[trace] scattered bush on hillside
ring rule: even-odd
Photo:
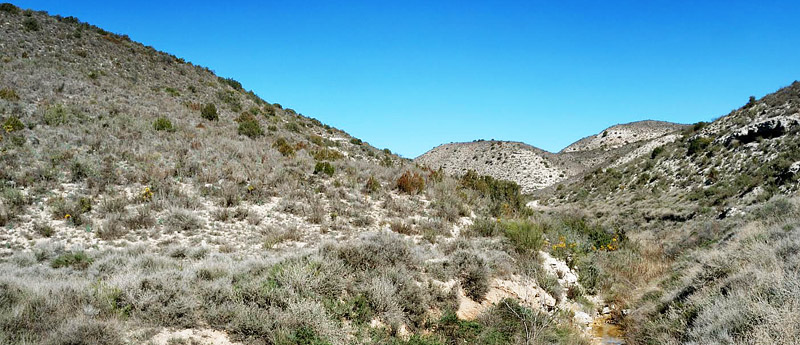
[[[218,80],[223,84],[228,85],[234,89],[239,91],[243,90],[242,84],[239,82],[231,78],[228,78],[218,77]]]
[[[365,185],[365,191],[368,193],[373,193],[377,192],[381,189],[381,185],[379,181],[373,176],[371,175],[368,179]]]
[[[201,113],[201,117],[207,120],[214,121],[218,121],[219,117],[216,106],[212,103],[208,103],[202,108]]]
[[[419,173],[415,172],[405,171],[397,181],[396,185],[399,190],[405,193],[410,194],[417,194],[425,189],[425,180]]]
[[[41,27],[37,20],[34,18],[28,18],[23,21],[23,27],[28,31],[39,31]]]
[[[318,174],[322,173],[326,175],[331,176],[335,173],[335,168],[328,162],[317,162],[314,169],[314,174]]]
[[[360,139],[356,138],[351,138],[350,141],[351,144],[356,145],[362,145],[363,143],[364,142]]]
[[[465,251],[459,251],[453,254],[452,265],[455,271],[455,275],[459,278],[459,281],[467,296],[478,302],[482,301],[489,289],[489,270],[483,259],[472,253]]]
[[[332,149],[323,148],[318,150],[314,151],[313,156],[316,160],[325,161],[333,161],[341,159],[344,157],[343,154],[336,150]]]
[[[279,138],[273,143],[272,147],[278,150],[283,156],[288,157],[294,156],[295,152],[295,151],[294,147],[290,144],[288,142],[285,138]]]
[[[57,257],[51,262],[51,266],[54,268],[71,267],[75,269],[84,270],[89,267],[94,260],[83,251],[77,251],[75,252],[69,252],[62,254]]]
[[[251,138],[256,138],[262,136],[264,133],[258,121],[254,119],[251,119],[240,122],[238,128],[238,134],[247,136]]]
[[[4,88],[0,90],[0,98],[1,98],[8,101],[16,101],[20,100],[20,98],[14,89]]]
[[[218,98],[224,103],[228,105],[232,111],[237,112],[242,111],[242,106],[238,97],[235,91],[231,90],[222,90],[217,93]]]
[[[25,129],[25,126],[19,118],[13,115],[12,115],[5,120],[3,124],[3,131],[6,133],[10,133],[15,131],[19,131]]]
[[[160,117],[154,121],[153,126],[154,130],[159,131],[174,132],[175,130],[170,120],[164,117]]]
[[[14,15],[19,14],[19,8],[16,6],[10,3],[0,3],[0,11],[9,13]]]
[[[712,139],[705,137],[699,137],[694,139],[690,140],[687,153],[687,156],[693,156],[709,147],[712,142]]]
[[[482,195],[488,195],[491,203],[490,208],[490,213],[496,217],[501,216],[524,215],[528,214],[529,210],[525,205],[524,199],[521,193],[521,188],[515,182],[494,179],[490,176],[480,176],[475,171],[471,170],[464,175],[460,179],[462,187],[471,189],[477,191]]]

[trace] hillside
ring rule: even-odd
[[[656,147],[675,140],[674,133],[685,127],[684,125],[657,121],[642,121],[613,126],[596,135],[584,138],[568,146],[558,153],[551,153],[523,143],[499,141],[477,141],[469,143],[452,143],[439,146],[416,158],[414,162],[435,169],[443,169],[447,174],[460,176],[470,170],[499,179],[512,181],[520,185],[524,193],[530,193],[549,187],[590,170],[608,165],[618,165],[650,152]]]
[[[591,324],[606,305],[595,291],[587,292],[563,256],[549,249],[562,235],[574,233],[581,245],[610,241],[614,233],[594,228],[563,229],[561,225],[584,220],[566,215],[541,216],[526,208],[518,185],[474,174],[457,178],[424,168],[277,103],[267,102],[232,79],[222,78],[205,68],[73,18],[26,10],[0,3],[0,120],[3,126],[0,151],[0,343],[6,344],[375,344],[441,344],[449,341],[506,344],[521,341],[579,344],[592,342]],[[595,240],[579,232],[588,229],[602,237]],[[536,334],[523,332],[535,326]]]
[[[607,225],[626,230],[626,236],[641,244],[642,248],[659,248],[651,260],[670,264],[670,272],[628,293],[631,316],[625,320],[631,344],[695,343],[792,344],[800,341],[797,313],[800,279],[796,273],[800,258],[800,238],[797,195],[800,166],[800,81],[794,83],[758,100],[753,98],[744,106],[710,123],[699,123],[682,131],[675,141],[653,149],[651,153],[614,167],[599,168],[553,193],[539,195],[540,203],[552,208],[591,210],[596,218]]]

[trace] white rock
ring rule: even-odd
[[[589,314],[582,311],[576,311],[574,315],[574,321],[579,324],[587,325],[591,323],[592,322],[592,318]]]

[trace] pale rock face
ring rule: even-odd
[[[584,325],[587,326],[592,323],[593,319],[589,314],[582,311],[576,311],[574,315],[574,321],[578,324]]]
[[[541,251],[538,253],[543,259],[543,266],[546,272],[555,276],[558,277],[559,284],[566,287],[577,284],[578,280],[577,274],[570,269],[565,262],[554,258],[548,253]]]

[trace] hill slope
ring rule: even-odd
[[[477,141],[470,143],[452,143],[439,146],[416,158],[415,162],[436,169],[442,168],[448,174],[459,176],[470,170],[499,179],[512,181],[520,185],[525,193],[530,193],[550,186],[596,168],[624,163],[644,154],[648,154],[654,148],[676,139],[674,133],[685,127],[684,125],[657,121],[642,121],[613,126],[596,135],[584,138],[570,145],[560,152],[554,154],[523,143],[496,141]]]

